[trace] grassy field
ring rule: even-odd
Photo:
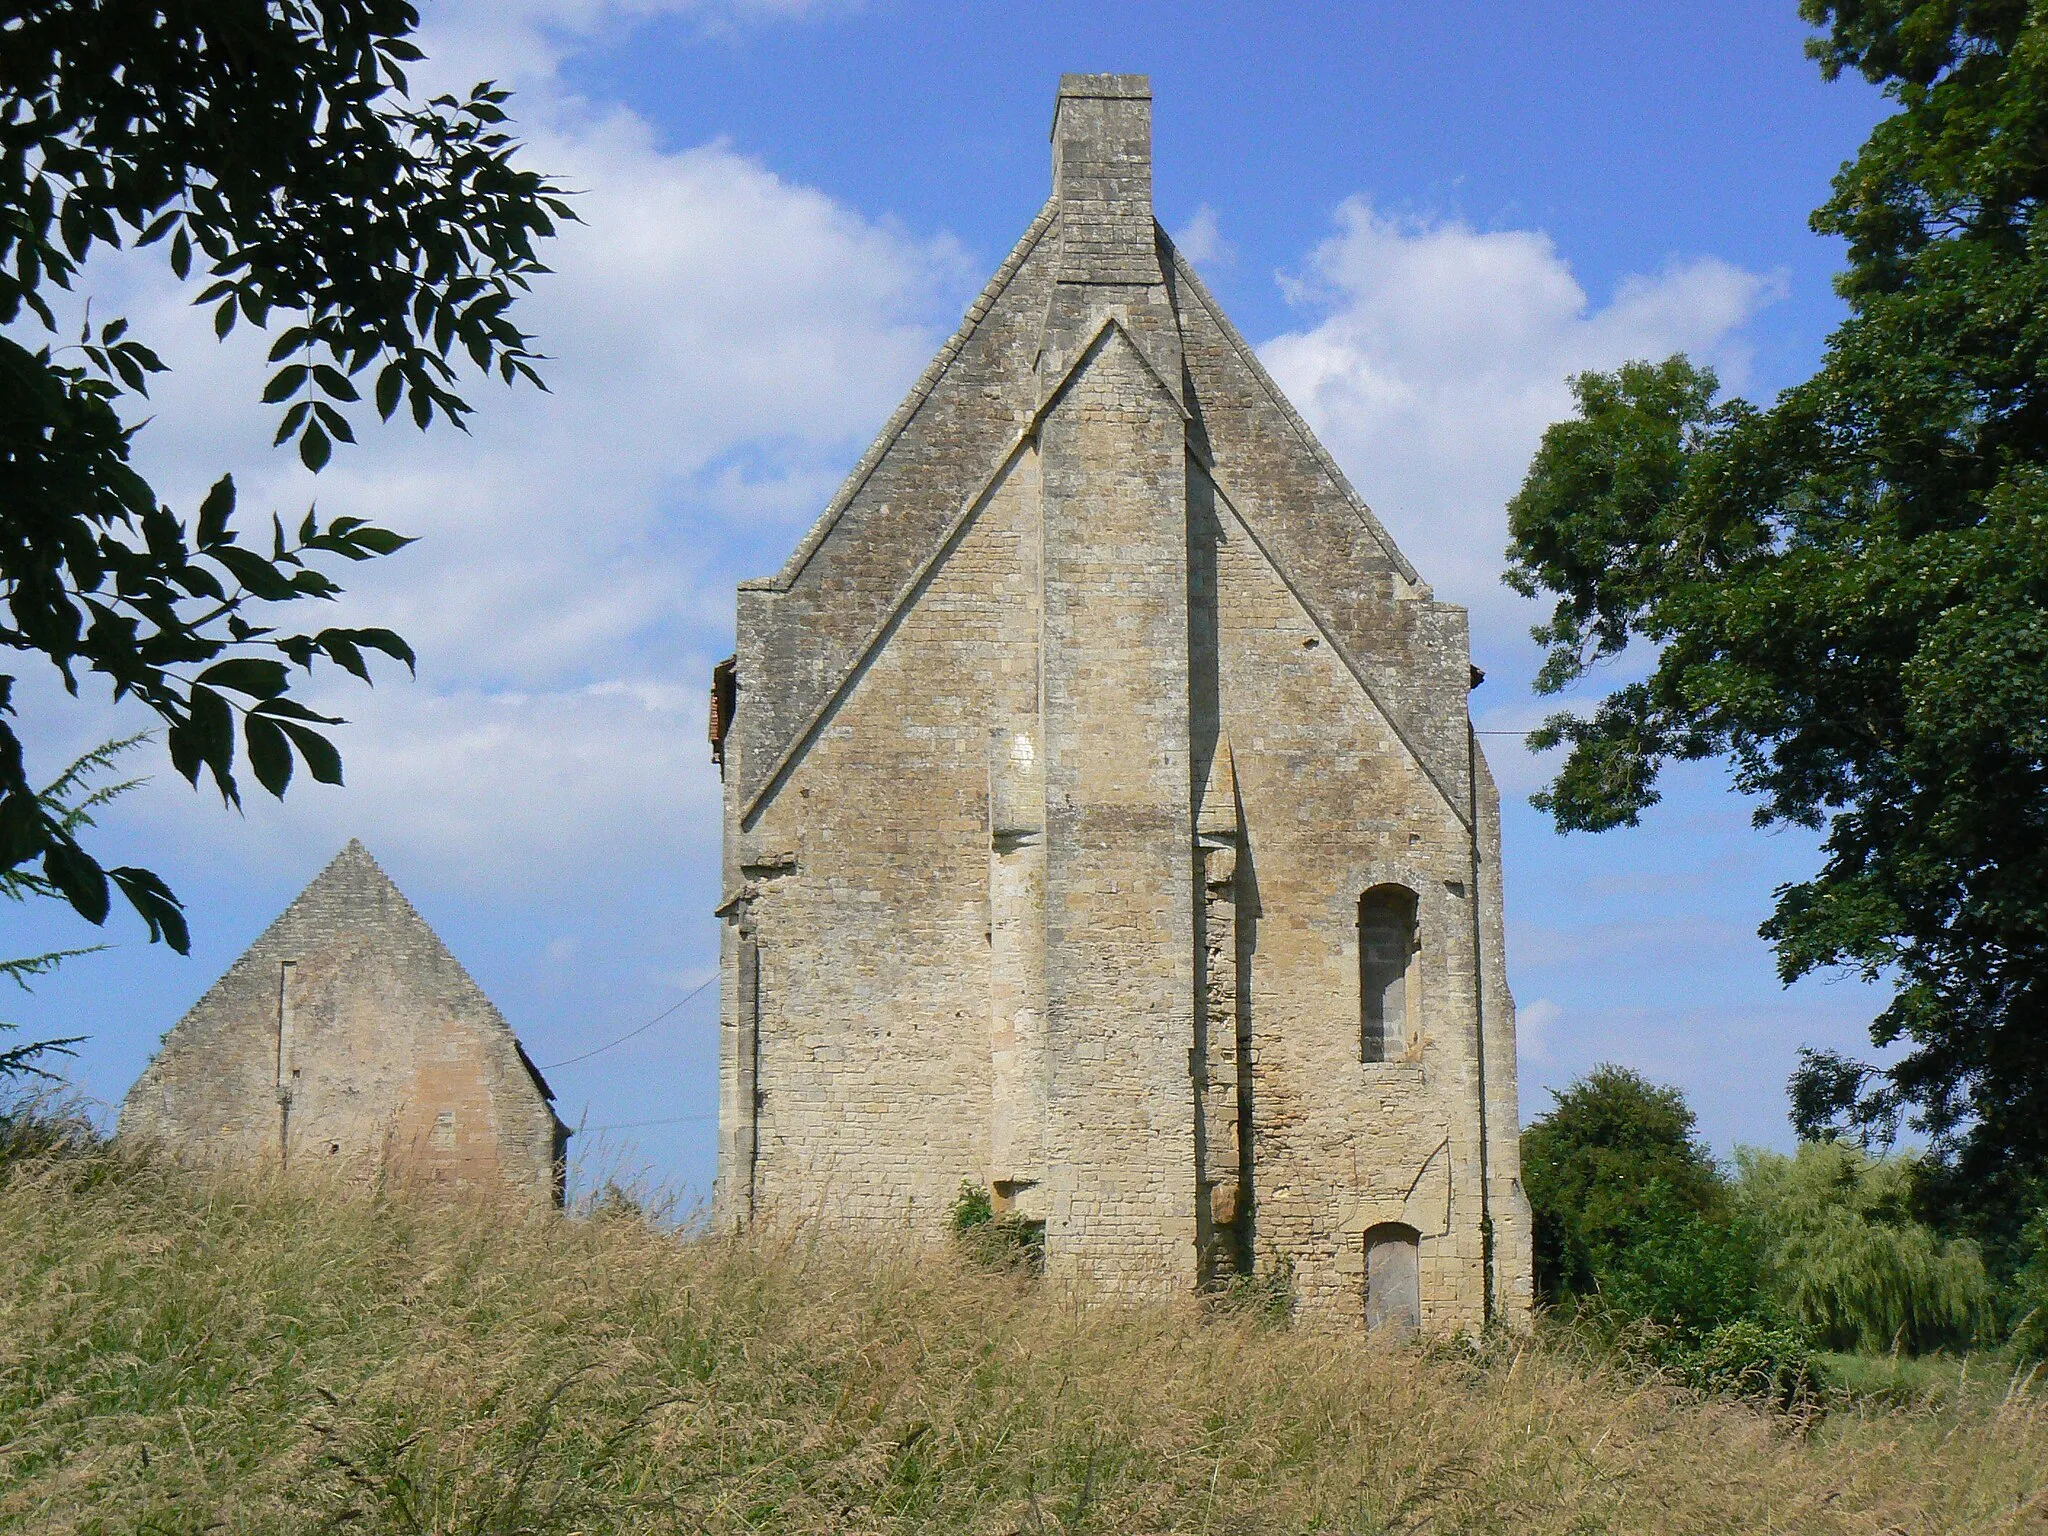
[[[2048,1394],[1950,1365],[1956,1390],[1913,1397],[1914,1408],[1844,1407],[1803,1428],[1734,1403],[1701,1401],[1604,1371],[1562,1343],[1390,1349],[1176,1307],[1107,1305],[961,1264],[949,1251],[791,1236],[748,1243],[673,1239],[630,1217],[571,1220],[140,1166],[99,1157],[0,1169],[0,1530],[44,1532],[956,1532],[2008,1532],[2048,1530]]]

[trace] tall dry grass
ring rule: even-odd
[[[2048,1407],[2026,1391],[1937,1414],[1836,1414],[1805,1431],[1732,1403],[1693,1403],[1542,1345],[1391,1350],[1168,1306],[1113,1306],[962,1266],[949,1252],[881,1239],[677,1240],[628,1217],[580,1220],[76,1156],[0,1172],[0,1522],[5,1531],[829,1532],[2010,1532],[2048,1528]]]

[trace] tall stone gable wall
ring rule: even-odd
[[[1170,1291],[1258,1267],[1287,1267],[1306,1317],[1362,1320],[1368,1231],[1394,1223],[1417,1234],[1424,1326],[1443,1329],[1527,1314],[1529,1238],[1519,1183],[1513,1016],[1503,964],[1496,795],[1469,727],[1465,612],[1437,601],[1270,381],[1150,216],[1149,91],[1140,77],[1086,76],[1062,82],[1052,199],[788,566],[740,591],[736,713],[724,735],[727,811],[718,1217],[731,1225],[767,1216],[942,1229],[964,1182],[1043,1226],[1048,1267],[1133,1291]],[[1409,977],[1412,1028],[1395,1060],[1361,1060],[1359,898],[1383,884],[1412,893],[1419,946]]]
[[[351,842],[171,1031],[124,1103],[119,1131],[202,1161],[327,1167],[358,1178],[385,1171],[446,1185],[493,1189],[501,1183],[558,1202],[565,1131],[550,1108],[548,1091],[500,1014],[359,842]]]

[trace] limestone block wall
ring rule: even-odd
[[[1121,330],[1108,330],[1043,425],[1044,703],[1048,867],[1045,925],[1050,1091],[1048,1264],[1134,1291],[1186,1285],[1193,1279],[1196,1255],[1193,1090],[1187,1058],[1194,1039],[1194,835],[1190,794],[1185,457],[1178,403]]]
[[[1055,195],[784,570],[739,592],[736,712],[723,738],[727,789],[718,1219],[809,1218],[942,1230],[964,1180],[1044,1230],[1047,1266],[1133,1292],[1221,1283],[1251,1267],[1289,1269],[1306,1320],[1362,1324],[1370,1266],[1393,1276],[1376,1309],[1440,1331],[1528,1313],[1530,1240],[1517,1159],[1513,1007],[1504,972],[1497,798],[1469,725],[1470,652],[1463,609],[1437,602],[1150,218],[1150,89],[1139,76],[1067,78],[1054,121]],[[1364,1044],[1361,896],[1391,885],[1416,915],[1400,1047],[1382,1060]]]
[[[1036,716],[1035,583],[1026,581],[1036,537],[1037,462],[1029,453],[1015,463],[821,730],[811,751],[743,839],[741,908],[730,925],[735,968],[741,944],[753,945],[759,969],[752,1120],[758,1140],[750,1201],[737,1161],[722,1162],[718,1211],[732,1220],[747,1208],[781,1218],[943,1224],[964,1181],[988,1182],[993,1099],[988,759],[991,723]],[[741,1063],[740,986],[728,986],[721,1125],[738,1131],[750,1118]]]
[[[200,1160],[327,1168],[355,1178],[394,1174],[458,1188],[513,1187],[558,1202],[566,1131],[552,1112],[546,1088],[497,1010],[359,843],[352,842],[173,1029],[124,1102],[119,1132]]]
[[[1303,1311],[1333,1318],[1363,1315],[1363,1210],[1403,1206],[1435,1158],[1448,1193],[1419,1225],[1425,1326],[1476,1326],[1482,1307],[1472,960],[1471,841],[1463,822],[1417,766],[1228,506],[1202,495],[1196,537],[1213,540],[1217,729],[1234,765],[1244,838],[1238,857],[1238,921],[1246,933],[1254,1177],[1250,1239],[1253,1258],[1290,1257]],[[1411,969],[1407,1048],[1382,1063],[1361,1061],[1359,899],[1367,890],[1391,883],[1417,896],[1419,952]]]

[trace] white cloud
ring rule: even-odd
[[[1516,1008],[1516,1027],[1518,1054],[1523,1061],[1530,1064],[1542,1064],[1549,1062],[1553,1040],[1559,1023],[1563,1017],[1563,1009],[1549,998],[1540,998]]]
[[[1236,253],[1234,248],[1222,235],[1218,215],[1211,205],[1204,203],[1198,207],[1185,224],[1172,234],[1173,243],[1192,265],[1208,268],[1226,268],[1234,264]]]
[[[705,34],[731,34],[752,26],[860,9],[860,0],[442,0],[425,10],[420,38],[426,57],[416,69],[411,82],[435,90],[463,90],[479,79],[490,78],[530,93],[545,89],[558,94],[557,79],[564,59],[584,44],[614,39],[637,24],[663,17],[683,18]]]
[[[1569,375],[1683,350],[1717,363],[1725,381],[1739,388],[1748,362],[1740,331],[1782,289],[1782,282],[1709,257],[1670,264],[1658,274],[1628,278],[1605,305],[1595,306],[1548,235],[1530,230],[1479,231],[1464,223],[1389,217],[1356,197],[1337,209],[1337,232],[1313,250],[1303,274],[1283,280],[1288,296],[1314,323],[1266,342],[1260,356],[1440,595],[1471,606],[1481,636],[1495,639],[1527,627],[1527,609],[1498,583],[1506,537],[1505,510],[1547,425],[1570,414]]]
[[[188,511],[215,475],[233,469],[251,525],[281,512],[362,515],[420,538],[399,556],[340,572],[351,593],[340,609],[295,616],[295,623],[382,623],[400,630],[421,654],[417,683],[392,667],[370,693],[341,681],[309,699],[351,719],[340,734],[350,785],[342,795],[302,782],[278,808],[251,785],[248,820],[230,832],[168,773],[138,799],[162,835],[197,857],[221,843],[251,862],[305,861],[294,845],[360,834],[375,844],[410,847],[456,878],[539,877],[576,865],[716,845],[718,786],[703,743],[703,692],[730,623],[733,581],[772,570],[931,352],[972,278],[954,244],[869,219],[717,142],[667,152],[646,123],[626,111],[592,112],[551,86],[560,36],[651,5],[572,7],[481,7],[436,16],[437,72],[448,78],[484,73],[512,41],[529,50],[526,88],[514,103],[531,161],[577,189],[581,218],[544,253],[552,268],[517,312],[548,355],[549,394],[472,379],[473,433],[373,426],[316,478],[269,444],[276,413],[259,405],[267,338],[237,334],[223,347],[156,257],[104,263],[91,274],[101,313],[111,301],[172,364],[137,447],[161,494]],[[34,689],[35,730],[68,744],[114,722]]]

